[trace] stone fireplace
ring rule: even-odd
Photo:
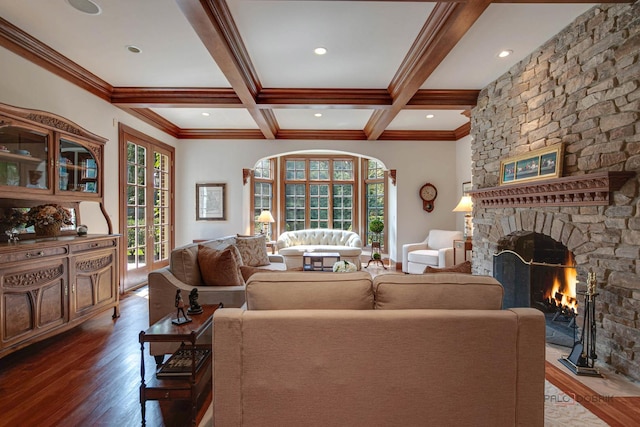
[[[620,372],[640,380],[640,178],[637,173],[640,169],[640,1],[634,4],[604,5],[593,8],[480,92],[477,106],[472,112],[472,176],[474,202],[473,269],[475,274],[493,275],[493,258],[508,237],[522,233],[533,233],[550,238],[571,252],[575,261],[578,291],[584,291],[588,271],[595,271],[597,279],[596,319],[598,331],[597,351],[600,359]],[[565,145],[562,177],[550,182],[540,181],[499,187],[500,160],[559,143]]]

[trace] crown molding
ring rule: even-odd
[[[110,101],[112,86],[106,82],[53,49],[0,17],[0,45],[74,84],[105,100]]]

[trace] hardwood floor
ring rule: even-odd
[[[141,426],[141,414],[139,400],[140,370],[140,347],[137,334],[148,327],[148,302],[143,292],[129,293],[121,299],[121,318],[112,319],[110,310],[70,331],[23,349],[0,360],[0,426],[105,426]],[[189,402],[180,402],[172,404],[149,401],[146,405],[147,426],[190,426]],[[153,358],[145,350],[145,361],[147,370],[155,364]],[[199,419],[208,405],[205,401]]]
[[[121,318],[113,319],[108,311],[70,331],[23,349],[0,360],[0,427],[17,426],[84,426],[114,427],[141,425],[139,398],[140,373],[140,349],[137,334],[148,327],[148,303],[143,290],[124,295],[121,302]],[[584,406],[610,425],[615,426],[640,425],[640,398],[615,397],[606,401],[582,402]],[[155,427],[190,425],[188,402],[180,402],[173,405],[151,401],[147,403],[147,425]],[[567,394],[582,396],[595,396],[594,392],[579,382],[576,378],[547,363],[546,378]],[[145,364],[153,367],[154,359],[145,352]],[[210,401],[210,394],[198,415],[200,420]],[[388,272],[381,269],[371,273],[384,274]]]

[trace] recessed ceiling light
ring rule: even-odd
[[[323,47],[318,47],[314,49],[314,53],[317,55],[325,55],[327,53],[327,49]]]
[[[141,49],[138,47],[134,45],[127,45],[126,47],[128,51],[132,53],[136,53],[136,54],[141,52]]]
[[[322,113],[315,113],[314,116],[317,117],[322,117]]]
[[[508,56],[514,52],[511,50],[504,50],[500,52],[499,52],[497,56],[500,58],[504,58]]]
[[[90,0],[67,0],[68,3],[75,9],[81,12],[92,15],[99,15],[101,12],[101,8],[97,4]]]
[[[202,112],[201,115],[205,117],[209,117],[210,115],[210,113],[208,112]]]
[[[432,114],[427,114],[426,117],[428,119],[434,118],[434,115]]]

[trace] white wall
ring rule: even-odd
[[[252,169],[259,159],[284,153],[314,149],[334,150],[380,159],[388,169],[397,169],[397,188],[390,193],[398,195],[396,201],[391,203],[390,221],[396,220],[396,224],[389,224],[390,233],[397,229],[396,242],[391,241],[389,255],[394,260],[400,260],[402,244],[423,240],[430,228],[441,228],[450,229],[456,227],[456,217],[451,211],[459,199],[459,181],[456,175],[456,142],[380,141],[291,141],[287,140],[269,141],[249,141],[195,140],[181,142],[177,147],[177,188],[182,189],[176,196],[178,222],[177,227],[178,244],[184,244],[196,238],[205,238],[248,231],[249,222],[247,190],[242,186],[242,168]],[[195,221],[195,183],[226,182],[227,200],[227,221]],[[430,214],[424,211],[418,193],[421,186],[427,182],[434,184],[439,189],[434,211]]]
[[[150,126],[84,90],[7,50],[0,46],[0,102],[19,107],[40,110],[56,114],[72,121],[91,132],[108,139],[105,145],[105,157],[104,162],[105,180],[104,197],[106,210],[110,217],[115,232],[119,230],[118,211],[119,196],[118,191],[118,122],[124,123],[170,145],[175,145],[176,139]]]
[[[109,140],[105,147],[105,207],[110,216],[115,230],[118,230],[118,182],[115,173],[118,163],[118,133],[117,122],[121,122],[152,137],[176,147],[176,245],[188,243],[193,239],[248,232],[249,219],[248,190],[242,183],[242,168],[253,168],[258,159],[288,152],[313,149],[331,149],[376,158],[382,161],[388,169],[397,169],[397,187],[390,189],[390,196],[398,196],[390,202],[390,234],[397,230],[396,240],[390,239],[390,258],[401,262],[401,244],[421,241],[431,228],[462,229],[462,223],[451,211],[459,199],[461,183],[470,179],[470,145],[468,137],[458,142],[380,141],[265,141],[185,140],[180,142],[100,99],[1,47],[0,60],[2,71],[0,82],[0,102],[21,107],[43,110],[60,115]],[[227,184],[227,221],[195,221],[195,183],[222,182]],[[434,184],[439,189],[434,211],[430,213],[424,212],[418,191],[426,181]]]

